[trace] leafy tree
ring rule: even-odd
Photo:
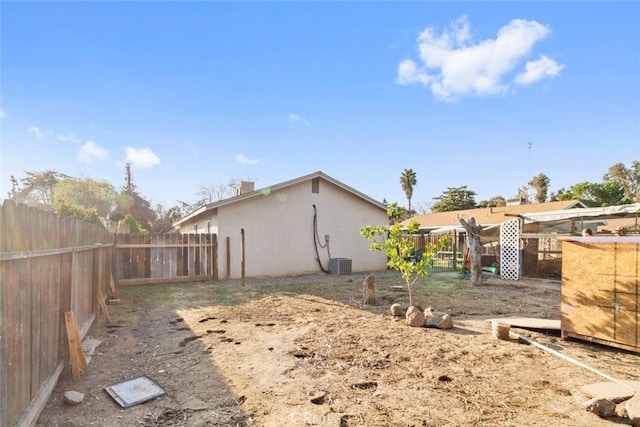
[[[444,191],[442,195],[434,198],[437,202],[432,207],[432,212],[445,212],[459,210],[472,209],[476,207],[475,197],[476,193],[467,189],[467,186],[462,186],[460,187],[448,187],[446,191]]]
[[[504,197],[500,196],[494,196],[488,200],[484,200],[480,202],[479,202],[477,207],[481,208],[492,207],[501,207],[506,206],[506,200]]]
[[[640,202],[640,161],[635,160],[631,162],[631,167],[627,168],[623,163],[618,163],[610,167],[607,173],[603,177],[604,182],[616,182],[623,188],[624,196],[627,199],[632,202]]]
[[[141,225],[145,229],[150,229],[152,224],[156,218],[156,212],[151,207],[150,202],[140,196],[137,192],[131,193],[124,191],[117,196],[116,203],[117,207],[110,216],[110,219],[114,221],[121,221],[128,215],[133,216]]]
[[[157,233],[165,233],[170,232],[174,230],[173,224],[179,220],[183,215],[180,207],[176,206],[166,209],[161,205],[157,203],[155,210],[157,215],[155,220],[151,225],[150,231]]]
[[[408,211],[410,215],[412,214],[411,203],[413,192],[414,187],[417,183],[417,176],[415,172],[411,169],[405,169],[401,175],[400,180],[401,185],[404,192],[407,198],[408,202]]]
[[[124,231],[120,228],[122,226],[126,232],[134,234],[147,234],[149,231],[141,225],[139,221],[137,221],[135,217],[128,213],[120,222],[118,227],[119,231]]]
[[[81,219],[92,222],[94,221],[94,216],[98,219],[100,224],[108,227],[109,217],[115,207],[116,191],[112,185],[104,181],[99,181],[89,178],[76,178],[68,177],[59,181],[55,187],[53,208],[57,214],[64,214]]]
[[[141,228],[147,230],[151,229],[151,224],[157,219],[157,213],[151,207],[150,202],[139,195],[133,182],[130,164],[126,163],[125,184],[116,199],[116,207],[109,218],[114,221],[123,221],[129,214],[139,223]]]
[[[596,206],[607,206],[631,203],[631,200],[625,196],[625,190],[619,181],[608,181],[592,185],[591,192],[593,196],[593,200]]]
[[[538,203],[544,203],[547,199],[548,192],[550,180],[545,174],[541,173],[533,178],[528,184],[534,189],[536,193],[535,198]]]
[[[25,177],[20,179],[22,186],[14,176],[10,177],[12,187],[8,194],[9,199],[13,200],[18,203],[23,203],[32,206],[47,210],[53,210],[54,192],[55,187],[59,180],[69,177],[68,176],[53,170],[48,170],[44,171],[25,171]]]
[[[405,231],[400,223],[396,223],[390,227],[384,226],[372,226],[368,225],[362,228],[360,232],[362,236],[371,242],[370,247],[371,251],[381,252],[385,253],[388,258],[387,267],[401,272],[407,286],[409,293],[409,305],[413,307],[412,291],[412,287],[419,278],[426,277],[428,266],[433,256],[433,251],[428,251],[424,253],[420,260],[416,260],[411,256],[415,254],[416,248],[414,242],[406,238],[407,234],[417,233],[419,226],[418,221],[411,221]],[[391,216],[392,212],[388,209],[387,214]]]
[[[67,204],[63,202],[58,202],[56,205],[56,213],[62,216],[68,216],[80,220],[98,225],[105,226],[102,219],[98,215],[95,210],[81,205],[75,204]]]
[[[125,184],[122,189],[124,191],[130,193],[134,193],[136,189],[136,187],[134,183],[133,182],[133,176],[131,170],[131,165],[130,163],[126,163],[125,168]]]
[[[562,201],[573,200],[578,199],[586,205],[592,207],[598,207],[625,204],[631,202],[624,195],[624,190],[619,182],[613,181],[609,181],[602,183],[585,182],[574,184],[569,190],[561,189],[556,194],[552,196]]]
[[[408,211],[403,206],[399,206],[397,202],[394,202],[387,206],[387,214],[390,220],[390,224],[395,224],[401,222],[409,217]]]
[[[572,193],[574,192],[570,189],[560,188],[556,193],[552,192],[550,198],[551,201],[565,201],[574,200],[578,198]]]

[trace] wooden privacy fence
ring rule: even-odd
[[[168,233],[164,234],[139,235],[135,234],[117,234],[115,242],[115,256],[114,275],[120,285],[139,284],[171,283],[201,280],[218,280],[217,243],[216,234],[190,234]]]
[[[99,304],[98,296],[108,294],[111,269],[113,236],[105,228],[64,217],[5,200],[0,209],[0,426],[33,425],[62,373],[69,368],[69,355],[65,324],[65,313],[71,311],[75,314],[81,337],[85,336],[96,317]]]

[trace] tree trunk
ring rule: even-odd
[[[471,263],[471,285],[482,285],[481,247],[480,234],[483,227],[476,225],[475,218],[471,217],[467,223],[463,218],[459,220],[461,224],[467,232],[467,238]]]
[[[375,275],[369,274],[365,279],[363,283],[363,303],[366,305],[376,305],[376,298],[375,279]]]

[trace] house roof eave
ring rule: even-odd
[[[250,192],[211,203],[200,208],[173,224],[178,227],[182,224],[208,211],[227,205],[239,202],[245,200],[268,194],[273,191],[275,191],[292,186],[315,178],[321,178],[386,212],[387,207],[382,203],[326,174],[321,171],[319,171],[296,178]]]

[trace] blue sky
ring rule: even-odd
[[[477,202],[498,195],[510,198],[538,172],[549,176],[551,192],[584,181],[599,181],[611,165],[640,159],[640,2],[136,2],[1,2],[0,96],[1,154],[0,198],[6,197],[10,176],[23,177],[25,171],[55,170],[69,175],[105,180],[119,188],[124,182],[124,164],[132,163],[134,182],[142,196],[168,207],[180,200],[194,202],[200,185],[221,185],[232,179],[253,179],[260,188],[320,170],[378,200],[407,202],[398,180],[404,168],[413,168],[418,178],[412,201],[413,207],[427,206],[448,187],[466,186],[477,193]]]

